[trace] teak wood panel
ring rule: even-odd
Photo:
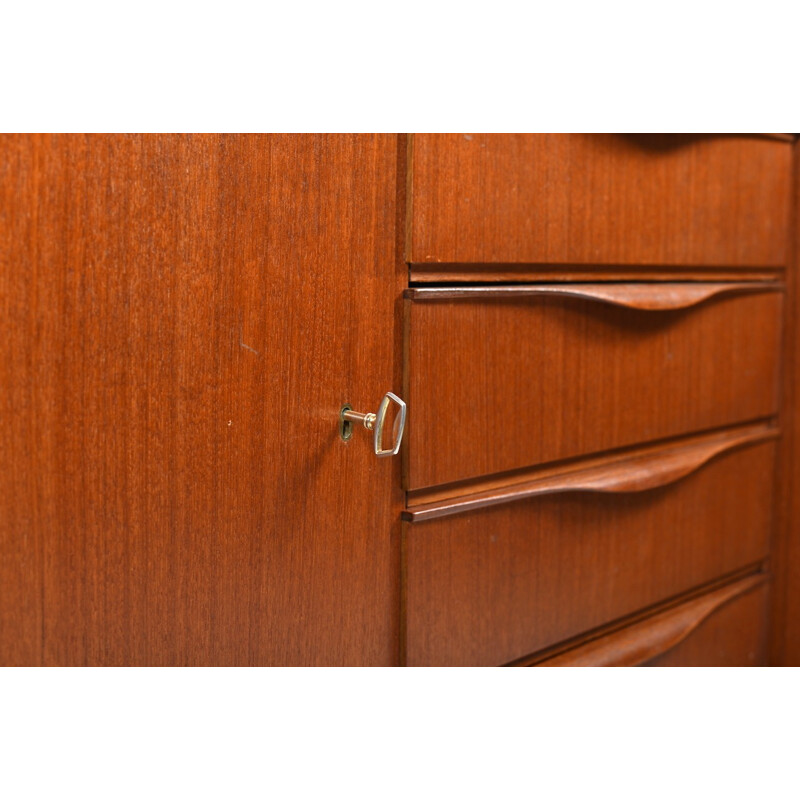
[[[366,434],[344,444],[338,437],[338,413],[344,402],[367,411],[400,380],[401,242],[396,237],[399,155],[396,136],[101,136],[7,136],[0,139],[0,305],[4,336],[0,361],[0,663],[64,665],[391,664],[397,661],[400,481],[398,459],[375,459]]]
[[[761,561],[768,555],[772,513],[773,440],[722,455],[675,485],[633,494],[607,495],[596,494],[550,495],[421,523],[404,524],[405,646],[408,665],[485,665],[509,663]]]
[[[756,293],[718,296],[683,310],[644,310],[560,295],[505,298],[502,292],[486,289],[474,299],[464,298],[423,300],[428,290],[413,290],[409,302],[406,376],[409,411],[406,480],[409,491],[451,482],[766,417],[777,412],[782,296],[780,288],[764,284]]]
[[[768,585],[763,586],[734,599],[711,614],[688,636],[671,649],[642,665],[650,667],[732,667],[765,666],[767,662],[767,623]]]
[[[576,134],[416,134],[412,137],[408,258],[428,280],[437,271],[444,281],[451,272],[464,279],[469,277],[463,267],[471,264],[484,274],[488,265],[611,265],[751,268],[784,266],[788,258],[792,144],[753,136]]]
[[[741,666],[760,665],[765,661],[766,625],[767,573],[760,572],[726,584],[654,612],[644,618],[560,652],[534,661],[533,666],[553,667],[572,666]]]

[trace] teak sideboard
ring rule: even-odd
[[[800,665],[800,462],[797,244],[799,171],[795,135],[428,134],[400,135],[5,135],[0,138],[0,300],[4,329],[0,361],[0,665],[536,665]],[[405,426],[379,432],[387,402],[372,416],[387,391],[406,406]],[[375,445],[401,436],[398,454],[376,457]]]

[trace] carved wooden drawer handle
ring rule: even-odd
[[[644,620],[570,650],[535,663],[536,666],[635,666],[643,664],[669,651],[690,635],[696,628],[721,607],[765,583],[768,578],[765,574],[759,573],[688,601]]]
[[[717,296],[768,291],[783,291],[783,284],[772,282],[736,282],[694,283],[685,282],[681,283],[634,283],[558,284],[523,286],[467,287],[459,288],[424,288],[407,290],[404,296],[417,302],[468,299],[480,300],[518,298],[531,298],[541,296],[568,297],[600,302],[632,309],[655,311],[679,310],[695,306]]]
[[[622,493],[639,492],[672,484],[699,469],[713,458],[733,449],[774,438],[778,435],[777,429],[761,424],[707,436],[693,442],[648,449],[641,455],[630,454],[596,466],[520,482],[497,488],[410,507],[402,516],[408,521],[418,522],[541,495],[572,492]]]

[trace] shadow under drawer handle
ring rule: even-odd
[[[406,298],[418,302],[443,300],[529,298],[545,296],[578,298],[633,309],[652,311],[680,310],[698,305],[714,297],[733,294],[784,290],[783,284],[775,282],[732,282],[698,283],[683,282],[679,283],[636,283],[558,284],[523,286],[470,287],[456,288],[442,287],[410,289],[405,292]]]

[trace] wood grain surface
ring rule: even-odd
[[[659,612],[650,617],[535,664],[544,667],[610,666],[761,666],[765,660],[767,577],[760,573],[711,591]]]
[[[509,663],[762,561],[768,554],[773,499],[772,485],[775,442],[769,441],[724,454],[678,484],[641,493],[622,495],[581,494],[544,496],[417,524],[405,523],[404,533],[406,662],[410,665],[485,665]]]
[[[771,284],[762,284],[762,292],[714,298],[685,311],[639,311],[575,298],[554,296],[506,299],[484,288],[481,298],[420,302],[416,298],[427,289],[416,290],[407,310],[409,321],[406,397],[409,409],[406,489],[413,490],[659,439],[748,421],[775,414],[778,403],[782,293]]]
[[[410,263],[422,265],[428,280],[435,265],[443,281],[451,271],[464,273],[464,265],[474,265],[485,278],[488,265],[543,265],[721,267],[783,267],[788,262],[792,143],[754,136],[575,134],[414,134],[411,149],[410,209],[407,256]]]
[[[4,339],[0,359],[0,663],[64,665],[391,664],[397,661],[400,479],[397,459],[375,459],[365,433],[344,444],[338,437],[338,413],[345,401],[366,412],[400,382],[400,296],[406,270],[397,264],[398,164],[397,136],[245,136],[6,136],[0,139],[0,299]]]

